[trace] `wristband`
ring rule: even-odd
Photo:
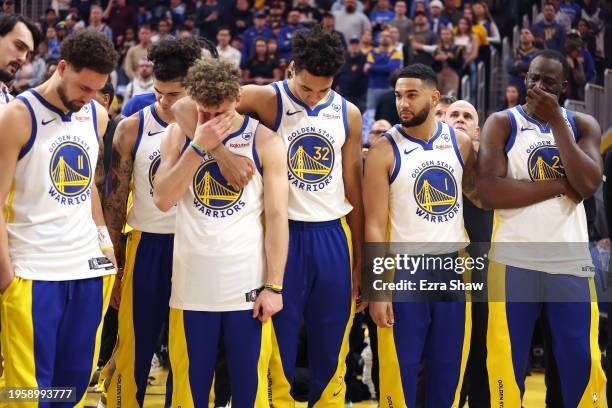
[[[282,294],[283,285],[271,283],[266,283],[264,286],[264,288],[277,294]]]
[[[200,145],[196,142],[192,140],[190,143],[190,145],[195,152],[201,157],[204,158],[207,153],[205,149]]]
[[[100,225],[102,226],[97,226],[98,239],[99,247],[103,250],[111,249],[113,248],[113,244],[111,239],[107,228],[105,225]]]

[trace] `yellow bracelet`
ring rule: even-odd
[[[281,284],[269,283],[265,283],[264,287],[270,289],[277,291],[282,291],[283,287]]]

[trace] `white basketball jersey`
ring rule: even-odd
[[[0,83],[0,105],[4,105],[9,103],[13,98],[13,97],[10,93],[6,85]]]
[[[351,211],[352,207],[345,197],[342,169],[342,148],[349,132],[346,103],[345,99],[332,90],[326,102],[312,109],[291,93],[287,81],[272,83],[277,95],[277,119],[273,128],[284,140],[288,153],[288,175],[290,187],[288,214],[290,220],[311,222],[328,221],[343,217]]]
[[[17,98],[28,107],[31,115],[32,135],[20,153],[16,168],[14,182],[6,204],[5,215],[7,223],[10,256],[16,275],[26,279],[56,281],[83,279],[114,273],[114,268],[106,269],[98,266],[97,258],[103,256],[98,243],[96,226],[92,216],[91,192],[99,149],[94,102],[87,104],[78,112],[65,115],[45,100],[35,90],[28,90]]]
[[[139,111],[139,125],[136,143],[134,148],[133,183],[132,193],[133,203],[127,218],[128,224],[136,230],[152,233],[165,234],[174,233],[176,210],[175,206],[166,212],[160,211],[155,205],[153,199],[153,183],[155,174],[160,164],[160,147],[162,135],[168,124],[161,119],[155,111],[155,103]]]
[[[222,176],[217,163],[211,155],[206,155],[195,173],[189,189],[178,202],[177,209],[173,264],[172,290],[170,306],[177,309],[204,311],[224,311],[247,310],[253,307],[254,291],[263,286],[265,262],[263,221],[263,180],[256,149],[255,137],[258,121],[246,116],[242,128],[225,138],[224,144],[229,151],[253,160],[259,170],[242,190],[233,189]]]
[[[587,243],[588,239],[586,216],[583,203],[576,204],[564,195],[562,195],[526,207],[511,209],[495,209],[492,243],[504,243],[493,247],[491,258],[497,262],[517,267],[557,274],[569,274],[579,276],[593,276],[593,268]],[[510,119],[512,132],[505,148],[508,162],[506,178],[534,182],[558,179],[565,176],[563,165],[550,125],[543,127],[533,119],[526,115],[520,105],[506,111]],[[562,108],[562,112],[567,126],[571,129],[574,139],[579,139],[574,121],[570,112]],[[534,245],[518,244],[514,246],[510,243],[534,243]]]
[[[438,122],[437,131],[428,142],[412,137],[403,130],[400,125],[396,125],[385,134],[392,146],[395,158],[393,171],[390,180],[389,210],[390,214],[390,243],[410,242],[415,243],[408,248],[416,254],[442,254],[454,252],[467,246],[468,242],[464,227],[463,212],[462,178],[464,165],[453,129],[444,123]]]

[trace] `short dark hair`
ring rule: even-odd
[[[102,94],[108,94],[109,96],[109,105],[113,101],[115,94],[114,86],[113,85],[110,76],[109,76],[106,83],[103,88],[98,91]]]
[[[322,25],[318,24],[309,30],[299,30],[294,34],[292,51],[293,59],[296,69],[298,72],[304,69],[314,76],[331,77],[335,76],[340,70],[345,62],[344,55],[345,51],[343,43],[339,33],[335,32],[328,33],[324,29]]]
[[[34,45],[34,49],[36,49],[42,40],[42,36],[37,26],[28,18],[22,15],[14,13],[3,13],[0,17],[0,36],[3,37],[11,32],[14,28],[16,24],[20,22],[26,25],[26,26],[31,33],[33,38]]]
[[[109,74],[117,67],[118,56],[113,45],[104,34],[95,31],[85,30],[69,36],[63,41],[60,51],[61,59],[66,61],[78,72],[85,68],[103,74]]]
[[[442,95],[439,100],[438,103],[449,105],[450,105],[458,100],[457,98],[451,95]]]
[[[397,79],[406,78],[414,78],[419,79],[428,84],[436,88],[438,87],[437,75],[432,68],[424,64],[416,63],[407,66],[400,70],[399,74]]]
[[[202,52],[201,48],[196,39],[191,38],[179,39],[169,38],[160,41],[150,46],[148,50],[148,59],[153,62],[153,72],[156,79],[164,82],[181,80],[186,76],[189,69],[197,59],[201,58]]]
[[[545,49],[537,52],[534,56],[530,63],[531,64],[538,57],[555,60],[561,63],[563,68],[563,73],[564,77],[563,80],[565,80],[569,71],[569,66],[565,57],[558,51],[551,49]]]

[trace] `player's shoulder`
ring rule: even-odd
[[[258,85],[252,84],[244,85],[241,89],[241,96],[244,97],[255,98],[259,100],[261,98],[272,98],[276,97],[276,91],[275,86],[279,86],[275,83],[265,85]]]

